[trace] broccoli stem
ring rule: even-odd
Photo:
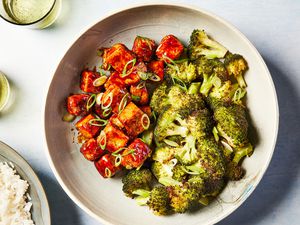
[[[194,82],[193,84],[192,82],[188,90],[188,94],[197,94],[199,91],[201,84],[201,82]]]
[[[235,149],[235,152],[234,157],[232,161],[234,162],[232,163],[238,164],[239,164],[239,163],[242,159],[243,158],[246,156],[251,156],[251,155],[253,152],[253,148],[251,144],[249,143],[243,147]]]
[[[143,206],[147,205],[147,201],[148,202],[150,198],[150,193],[152,192],[143,189],[139,189],[132,192],[132,193],[139,196],[135,197],[135,199],[138,205]]]
[[[221,82],[220,77],[219,79],[216,75],[212,75],[210,76],[206,74],[204,74],[203,77],[203,82],[200,88],[200,93],[201,93],[206,96],[208,96],[208,95],[210,91],[213,86],[219,87],[221,86]]]
[[[242,73],[240,73],[234,77],[236,78],[236,79],[238,83],[241,88],[246,88],[247,86],[246,82],[245,81]]]

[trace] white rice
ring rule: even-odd
[[[29,186],[28,182],[26,180],[22,180],[14,168],[13,164],[9,163],[0,163],[0,225],[35,225],[31,218],[30,210],[33,204],[30,201],[30,196],[26,192]]]

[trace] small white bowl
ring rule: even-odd
[[[15,169],[22,179],[28,181],[29,187],[28,192],[31,199],[32,204],[33,204],[31,209],[32,215],[32,219],[36,225],[51,225],[50,211],[47,198],[45,192],[41,183],[38,177],[30,166],[22,156],[21,156],[13,149],[7,145],[0,141],[0,162],[10,162],[13,164]]]
[[[255,48],[242,33],[222,19],[208,12],[192,7],[160,4],[139,6],[122,10],[106,17],[91,27],[78,38],[69,49],[59,64],[49,88],[46,102],[44,119],[46,141],[48,146],[48,159],[54,174],[65,191],[81,208],[104,224],[134,225],[132,224],[145,225],[161,224],[168,225],[193,225],[200,224],[204,225],[216,223],[239,207],[256,187],[264,174],[273,154],[277,136],[279,117],[276,93],[271,76],[262,58]],[[122,185],[119,179],[104,179],[100,177],[93,164],[84,159],[79,151],[79,147],[73,140],[72,124],[62,122],[66,97],[71,93],[79,92],[79,73],[87,66],[91,68],[100,63],[96,53],[98,48],[102,46],[110,46],[114,43],[119,42],[125,43],[130,49],[136,34],[152,38],[159,42],[162,37],[172,33],[187,44],[190,35],[193,29],[204,29],[208,34],[228,48],[231,52],[239,53],[245,57],[250,68],[246,75],[246,81],[248,85],[247,104],[256,135],[255,151],[253,155],[245,160],[243,165],[247,172],[245,177],[241,181],[229,183],[218,199],[208,206],[194,213],[162,217],[154,216],[147,207],[140,207],[133,200],[126,198],[122,192]]]

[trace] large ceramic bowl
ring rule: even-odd
[[[29,184],[28,192],[31,198],[32,206],[31,211],[32,215],[32,219],[36,225],[51,225],[49,205],[47,199],[45,192],[41,183],[39,179],[33,170],[27,162],[17,152],[7,145],[0,141],[0,162],[5,162],[13,164],[15,169],[22,179],[27,180]]]
[[[91,27],[78,38],[69,49],[59,64],[49,88],[45,109],[45,132],[48,149],[48,158],[53,171],[64,190],[81,208],[104,224],[139,225],[182,225],[211,224],[216,223],[239,207],[256,187],[261,179],[271,159],[275,145],[278,127],[278,108],[276,95],[271,76],[263,60],[253,45],[234,27],[218,17],[202,10],[189,7],[174,5],[146,5],[126,9],[104,18]],[[125,43],[130,49],[136,34],[153,38],[158,42],[165,34],[174,34],[186,43],[191,33],[194,28],[204,29],[214,38],[220,42],[231,51],[242,54],[248,62],[250,68],[246,76],[248,87],[247,103],[252,123],[256,131],[255,151],[251,158],[247,158],[243,164],[247,172],[243,180],[229,183],[218,199],[208,206],[194,213],[161,217],[155,216],[145,207],[140,207],[132,200],[123,196],[120,179],[104,179],[100,177],[93,164],[84,159],[79,152],[79,147],[73,141],[74,134],[71,130],[73,124],[62,122],[62,117],[64,111],[65,99],[71,93],[78,92],[79,75],[82,69],[87,66],[91,68],[98,63],[97,48],[103,46],[110,46],[114,43],[119,42]]]

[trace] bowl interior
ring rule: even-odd
[[[14,164],[15,169],[22,179],[27,180],[30,186],[28,192],[31,198],[31,201],[33,205],[31,209],[32,214],[32,218],[35,224],[42,225],[51,225],[50,219],[50,215],[48,202],[43,188],[36,174],[25,160],[17,153],[13,149],[1,142],[0,143],[0,162],[10,162]]]
[[[45,130],[48,147],[50,163],[59,181],[71,198],[85,210],[106,224],[139,225],[153,224],[176,225],[209,224],[217,222],[238,207],[254,189],[260,180],[268,165],[273,152],[277,134],[278,115],[276,95],[270,74],[260,56],[252,45],[235,29],[223,21],[207,13],[189,8],[175,6],[158,5],[154,6],[143,6],[125,10],[104,19],[86,31],[72,46],[65,55],[57,68],[48,92],[45,111]],[[79,91],[79,82],[81,70],[87,67],[92,68],[100,63],[96,48],[108,46],[118,42],[125,43],[130,49],[136,35],[146,36],[155,39],[158,43],[162,37],[168,34],[173,34],[187,44],[191,31],[196,28],[206,30],[208,34],[228,48],[231,52],[240,53],[246,58],[250,68],[246,75],[246,81],[248,85],[247,104],[254,129],[255,151],[251,158],[247,158],[244,163],[247,173],[244,179],[238,182],[230,182],[218,199],[208,206],[194,213],[164,217],[155,216],[145,207],[136,206],[135,201],[125,197],[123,193],[120,178],[104,179],[100,177],[93,164],[84,159],[79,151],[79,147],[73,140],[75,134],[72,130],[73,124],[62,122],[61,118],[64,112],[65,100],[68,95]]]

